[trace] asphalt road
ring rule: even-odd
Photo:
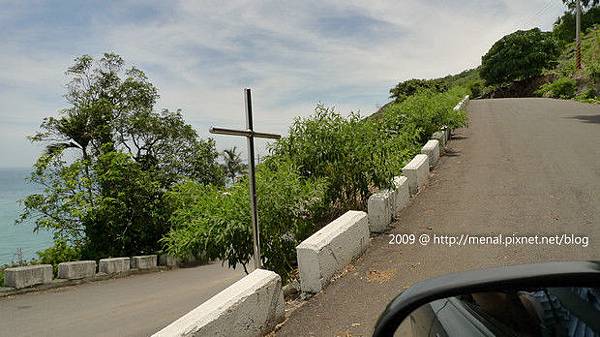
[[[483,267],[555,260],[571,260],[600,259],[600,107],[573,102],[543,99],[499,99],[472,101],[469,106],[470,128],[456,130],[448,155],[442,157],[427,186],[400,215],[400,219],[393,226],[391,233],[464,234],[495,234],[542,235],[572,233],[589,237],[590,243],[586,249],[580,246],[480,246],[450,247],[438,245],[390,245],[388,234],[373,238],[368,251],[348,271],[325,290],[294,311],[276,335],[281,336],[370,336],[378,315],[395,295],[415,282],[438,275]]]
[[[243,271],[224,268],[219,263],[191,268],[184,268],[161,272],[130,276],[125,278],[102,281],[45,291],[14,296],[7,298],[0,298],[0,337],[19,337],[23,336],[42,337],[100,336],[113,337],[149,336],[180,317],[239,279],[244,275]]]

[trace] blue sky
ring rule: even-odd
[[[285,133],[294,116],[308,116],[318,102],[336,106],[340,112],[358,111],[368,115],[387,102],[388,90],[397,82],[411,78],[431,78],[458,72],[479,65],[481,57],[497,39],[513,31],[538,26],[547,30],[564,9],[560,0],[489,0],[435,1],[417,0],[389,1],[243,1],[0,1],[0,152],[0,167],[24,167],[32,164],[41,149],[25,139],[36,131],[43,117],[55,114],[67,105],[62,96],[67,78],[63,74],[74,58],[82,54],[97,56],[106,51],[113,51],[123,56],[129,64],[141,68],[159,88],[161,97],[157,108],[182,109],[185,117],[203,137],[207,137],[210,125],[241,127],[244,120],[242,88],[253,87],[255,123],[262,131]],[[234,145],[245,148],[243,140],[220,136],[215,138],[220,149]]]

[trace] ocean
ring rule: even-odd
[[[28,260],[37,256],[36,252],[51,246],[52,242],[52,234],[46,231],[33,232],[34,226],[32,220],[26,223],[14,224],[22,210],[19,200],[32,193],[39,191],[40,188],[26,181],[31,171],[31,168],[0,168],[0,265],[12,262],[18,260],[19,254],[16,252],[21,252],[22,258]]]

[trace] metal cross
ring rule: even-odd
[[[253,126],[253,120],[251,94],[251,89],[247,88],[244,90],[246,113],[246,130],[240,130],[224,128],[211,127],[209,131],[212,134],[243,136],[247,138],[248,150],[248,166],[249,184],[250,200],[252,217],[253,235],[254,259],[255,269],[262,268],[260,249],[260,229],[257,210],[257,202],[255,174],[255,159],[254,138],[280,139],[281,135],[267,133],[255,132]]]

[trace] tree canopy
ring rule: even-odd
[[[570,12],[567,12],[554,23],[553,33],[558,40],[564,43],[574,42],[576,35],[576,18],[574,13]],[[581,19],[581,26],[583,33],[589,28],[594,26],[600,23],[600,7],[593,7],[583,13]]]
[[[189,179],[205,184],[223,185],[225,181],[224,171],[216,161],[218,155],[213,139],[201,140],[192,127],[184,121],[181,110],[155,112],[158,90],[141,70],[134,67],[125,68],[125,61],[117,54],[107,53],[97,60],[87,55],[78,57],[66,73],[70,78],[65,97],[69,105],[57,115],[43,119],[40,131],[31,137],[32,141],[45,144],[46,148],[35,164],[31,180],[44,187],[44,192],[30,195],[23,200],[25,209],[19,220],[34,219],[37,227],[53,230],[56,240],[82,248],[83,254],[90,258],[148,252],[154,252],[159,248],[158,241],[168,229],[167,222],[168,210],[162,200],[164,192],[178,182]]]
[[[519,31],[505,36],[494,44],[488,52],[482,58],[482,64],[480,70],[480,76],[489,85],[498,85],[541,75],[542,71],[554,61],[556,60],[560,52],[556,42],[551,33],[543,32],[538,28],[525,31]]]
[[[420,79],[411,79],[406,81],[398,83],[395,87],[390,90],[390,98],[393,98],[395,102],[402,102],[407,98],[415,94],[421,90],[432,90],[439,93],[444,92],[448,89],[447,85],[443,80],[439,79],[432,80]]]

